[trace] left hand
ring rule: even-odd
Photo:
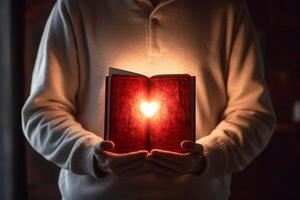
[[[190,140],[186,140],[181,143],[181,148],[187,151],[187,153],[180,153],[169,151],[157,149],[153,149],[147,156],[146,168],[147,167],[153,172],[159,175],[168,176],[173,177],[188,174],[196,174],[201,173],[204,167],[205,163],[203,152],[203,146]]]

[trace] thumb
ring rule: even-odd
[[[108,140],[103,140],[105,141],[102,141],[96,144],[95,147],[95,152],[98,153],[103,153],[103,151],[109,151],[113,149],[114,147],[114,143],[112,141]]]
[[[203,153],[203,147],[202,145],[190,140],[185,140],[181,142],[181,148],[184,150],[188,151],[192,153],[201,154]]]

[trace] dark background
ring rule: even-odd
[[[293,117],[296,103],[300,101],[300,8],[298,0],[248,0],[248,5],[259,35],[265,56],[267,80],[278,120],[277,128],[269,145],[257,159],[242,172],[233,174],[232,193],[232,200],[286,200],[300,199],[300,193],[298,181],[300,180],[300,120]],[[29,92],[30,79],[40,39],[46,20],[55,1],[51,0],[0,0],[0,115],[0,196],[1,200],[27,199],[32,200],[54,200],[59,198],[57,183],[58,168],[44,159],[32,149],[25,140],[21,130],[20,119],[20,110]]]

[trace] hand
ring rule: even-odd
[[[181,149],[188,151],[187,153],[180,153],[162,150],[157,149],[153,149],[150,154],[147,155],[147,159],[146,166],[148,168],[153,172],[159,175],[174,177],[187,174],[197,174],[201,173],[204,167],[205,163],[203,152],[203,146],[190,140],[186,140],[181,143]]]
[[[146,160],[146,156],[148,153],[148,151],[144,150],[126,153],[117,153],[109,152],[114,148],[114,144],[112,141],[106,140],[97,144],[94,148],[96,164],[96,167],[103,172],[110,173],[114,174],[114,175],[122,177],[127,176],[135,176],[141,174],[144,170],[144,165]]]

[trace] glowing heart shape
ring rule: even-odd
[[[156,102],[148,102],[144,101],[140,104],[140,108],[142,112],[146,117],[150,118],[154,116],[157,112],[159,109],[159,104]]]

